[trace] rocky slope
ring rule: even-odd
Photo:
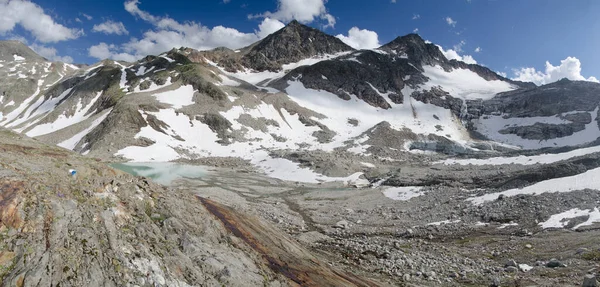
[[[200,52],[198,57],[202,57],[215,62],[229,71],[234,72],[238,70],[249,69],[259,72],[268,71],[276,72],[282,69],[282,65],[286,64],[295,63],[305,59],[317,56],[351,51],[355,50],[337,38],[326,34],[316,29],[301,24],[294,19],[284,28],[249,46],[236,51],[225,48],[218,48],[212,51],[206,52]]]
[[[257,286],[294,286],[303,285],[374,286],[379,284],[330,267],[312,253],[284,234],[255,217],[247,216],[209,199],[175,189],[168,190],[144,178],[134,177],[115,170],[91,158],[84,158],[61,148],[48,146],[3,129],[0,138],[0,208],[0,276],[4,286]],[[70,169],[76,169],[76,176],[70,174]]]

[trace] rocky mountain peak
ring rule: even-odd
[[[427,43],[417,34],[412,33],[407,35],[398,37],[392,41],[382,46],[380,49],[390,53],[399,55],[401,57],[406,57],[419,64],[436,65],[448,61],[446,59],[438,47],[431,43]]]
[[[244,49],[245,53],[242,57],[242,64],[255,70],[260,71],[276,71],[280,70],[282,65],[297,62],[304,59],[326,54],[334,54],[342,52],[355,50],[337,38],[327,34],[319,30],[302,24],[296,21],[292,21],[287,26],[272,34],[255,44]]]
[[[5,41],[0,41],[0,60],[5,61],[25,60],[34,61],[48,61],[39,55],[31,49],[26,45],[19,41],[11,40],[7,40]]]

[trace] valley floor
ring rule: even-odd
[[[489,286],[577,286],[581,286],[586,274],[598,272],[600,260],[599,240],[600,232],[594,222],[583,224],[592,217],[580,215],[555,219],[563,229],[545,229],[543,223],[554,214],[577,205],[583,209],[600,201],[600,193],[590,191],[570,192],[568,200],[563,193],[554,193],[506,197],[477,205],[470,200],[490,190],[460,187],[396,188],[383,187],[356,189],[330,183],[320,184],[306,184],[283,181],[248,172],[214,168],[199,179],[178,179],[171,184],[172,189],[189,192],[225,205],[250,216],[255,216],[273,224],[322,257],[332,266],[387,284],[405,286]],[[456,169],[437,164],[426,167],[405,167],[403,174],[414,182],[419,182],[418,173],[440,179],[444,169]],[[467,167],[462,167],[462,173],[476,173],[483,178],[488,174],[497,174],[498,167]],[[502,170],[512,175],[518,174],[520,169],[506,166]]]

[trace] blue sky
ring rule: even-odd
[[[399,36],[416,31],[425,39],[442,46],[447,56],[484,65],[509,77],[533,81],[539,84],[547,83],[566,77],[576,80],[600,78],[600,19],[600,1],[592,0],[567,1],[549,0],[448,0],[444,1],[372,0],[271,0],[265,1],[235,0],[171,1],[151,0],[59,1],[55,0],[0,0],[0,39],[21,39],[41,54],[49,58],[90,64],[106,57],[124,60],[132,60],[148,54],[159,53],[173,46],[191,46],[200,50],[222,45],[238,48],[258,40],[293,19],[340,37],[346,42],[358,48],[371,48],[388,42]]]

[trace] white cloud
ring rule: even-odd
[[[421,15],[420,17],[420,14],[414,14],[412,18],[412,20],[415,20],[420,19]]]
[[[496,72],[497,74],[505,78],[507,78],[507,74],[504,72]]]
[[[126,10],[133,15],[151,23],[155,29],[146,31],[141,38],[131,38],[130,41],[119,46],[102,43],[93,46],[88,49],[88,54],[92,57],[99,59],[104,59],[108,58],[132,62],[147,55],[156,55],[176,47],[189,47],[200,50],[205,50],[223,46],[233,49],[237,49],[251,44],[284,27],[283,23],[278,20],[266,17],[253,33],[242,33],[235,29],[221,26],[210,28],[195,22],[189,22],[181,23],[169,17],[158,17],[138,8],[139,0],[131,0],[124,4]]]
[[[457,23],[458,22],[454,20],[450,17],[446,17],[445,20],[447,23],[449,25],[453,27],[455,27]]]
[[[93,46],[88,49],[89,56],[99,59],[107,59],[109,58],[115,60],[119,60],[123,61],[132,62],[137,61],[138,57],[131,55],[127,53],[123,53],[113,52],[118,48],[112,44],[109,45],[105,43],[100,43],[100,44]]]
[[[75,18],[75,21],[79,23],[82,23],[82,20],[79,18]]]
[[[546,61],[545,72],[539,71],[531,67],[527,67],[513,70],[515,76],[513,80],[532,82],[538,85],[542,85],[554,82],[564,78],[572,80],[599,82],[597,78],[591,77],[586,78],[581,75],[581,61],[575,57],[567,57],[566,59],[562,60],[559,66],[553,66],[550,62]]]
[[[356,49],[369,49],[376,48],[381,46],[379,42],[378,35],[376,32],[365,29],[360,29],[357,27],[352,27],[348,32],[348,36],[341,34],[335,36],[348,45]]]
[[[448,60],[452,60],[452,59],[465,62],[465,63],[470,64],[477,64],[477,61],[470,55],[461,55],[460,56],[459,51],[456,51],[456,47],[460,48],[465,44],[464,41],[460,41],[462,42],[454,46],[455,48],[455,49],[452,49],[444,50],[442,46],[436,45]]]
[[[230,2],[232,0],[222,0],[223,3],[226,4]]]
[[[335,17],[329,14],[325,6],[326,0],[278,0],[278,9],[274,12],[267,12],[256,15],[249,15],[250,18],[256,18],[267,17],[283,21],[287,21],[296,20],[302,23],[309,23],[313,22],[317,19],[325,20],[328,24],[323,27],[334,27],[336,23]]]
[[[146,21],[151,22],[153,23],[158,22],[159,18],[152,15],[147,12],[141,10],[138,6],[141,3],[137,0],[132,0],[124,3],[125,10],[129,12],[129,13]]]
[[[54,47],[50,47],[36,44],[34,44],[29,47],[33,50],[38,54],[52,61],[58,61],[67,63],[71,63],[73,62],[73,58],[69,56],[59,56],[57,51]]]
[[[97,25],[94,25],[92,31],[95,32],[101,32],[107,34],[111,34],[124,35],[129,34],[129,33],[122,22],[116,22],[109,20],[105,22]]]
[[[57,23],[48,15],[44,11],[41,7],[31,2],[22,0],[0,0],[0,35],[3,35],[13,30],[17,24],[30,33],[39,41],[45,43],[62,41],[77,38],[83,34],[83,30],[71,29]]]
[[[413,31],[413,33],[418,33],[419,31],[418,27],[417,29],[416,27]]]
[[[474,51],[474,52],[479,53],[483,50],[479,47],[476,47]]]
[[[396,3],[396,0],[391,0],[391,3]]]
[[[258,28],[259,28],[258,31],[255,31],[256,35],[261,39],[281,29],[286,26],[283,23],[278,20],[269,18],[265,18]]]
[[[87,14],[83,13],[80,14],[88,20],[88,21],[93,19],[93,17]]]
[[[463,52],[463,51],[462,47],[467,43],[463,40],[461,40],[458,44],[454,45],[453,48],[456,52]]]

